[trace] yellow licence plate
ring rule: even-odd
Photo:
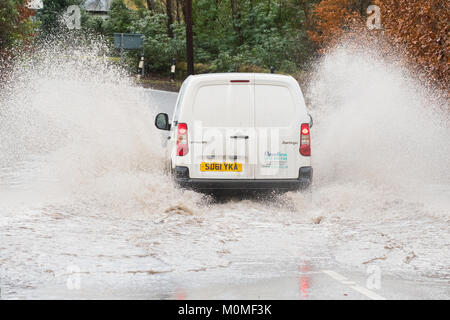
[[[210,163],[206,162],[202,162],[200,165],[200,171],[215,171],[236,172],[241,172],[242,170],[242,163],[234,163],[236,162],[228,163],[224,163],[214,162]]]

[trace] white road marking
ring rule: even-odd
[[[322,272],[328,275],[336,280],[341,281],[346,281],[347,279],[347,278],[331,270],[323,270]]]
[[[373,300],[385,300],[387,299],[370,290],[364,287],[357,285],[354,286],[351,286],[353,289],[372,299]]]
[[[385,300],[387,299],[370,290],[364,287],[358,285],[357,286],[355,282],[348,279],[345,276],[341,275],[334,271],[330,270],[322,270],[322,272],[326,274],[332,278],[340,282],[345,285],[347,285],[351,288],[368,297],[371,299],[376,300]]]
[[[175,94],[178,95],[178,92],[168,91],[156,89],[148,88],[144,88],[145,90],[158,92],[163,93]]]

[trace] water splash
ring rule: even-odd
[[[437,90],[427,87],[406,70],[402,61],[394,55],[386,56],[376,49],[369,46],[359,46],[343,42],[324,56],[315,68],[307,93],[315,123],[312,130],[313,146],[313,166],[315,170],[314,193],[318,208],[328,212],[343,211],[350,215],[358,211],[365,216],[378,213],[377,206],[388,199],[393,203],[397,200],[419,201],[428,194],[426,204],[431,206],[438,202],[438,211],[433,212],[447,216],[449,203],[441,200],[449,196],[450,175],[446,174],[450,169],[450,125],[447,100],[443,99]],[[304,203],[303,197],[297,195],[293,198],[301,198]],[[435,196],[437,201],[429,200]]]
[[[104,56],[107,49],[101,40],[88,46],[68,46],[63,42],[50,42],[16,64],[5,90],[1,96],[0,117],[0,167],[6,168],[17,167],[13,174],[9,168],[11,179],[19,179],[25,193],[34,200],[38,197],[55,200],[59,197],[68,197],[75,201],[91,199],[100,207],[104,206],[113,207],[117,211],[129,210],[134,200],[137,204],[135,210],[162,210],[178,197],[189,205],[198,200],[194,193],[183,199],[184,192],[178,192],[163,172],[163,153],[159,135],[153,125],[154,102],[148,92],[134,86],[123,69],[108,62]],[[3,176],[3,185],[9,187]],[[6,192],[5,199],[12,195]],[[18,197],[24,199],[24,192]]]

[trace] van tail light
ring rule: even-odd
[[[185,123],[178,123],[177,128],[177,138],[176,142],[177,150],[177,155],[179,156],[183,156],[187,154],[189,150],[188,145],[188,131],[187,124]]]
[[[301,123],[300,138],[300,148],[299,150],[301,155],[306,156],[310,156],[311,154],[311,146],[310,141],[311,143],[310,135],[310,131],[309,124],[307,123],[303,123],[302,125]]]

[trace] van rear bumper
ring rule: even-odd
[[[290,191],[297,190],[309,187],[312,181],[313,171],[312,167],[301,167],[299,170],[299,177],[295,179],[211,179],[189,178],[189,171],[187,167],[175,167],[175,180],[178,185],[183,188],[198,190],[275,190]]]

